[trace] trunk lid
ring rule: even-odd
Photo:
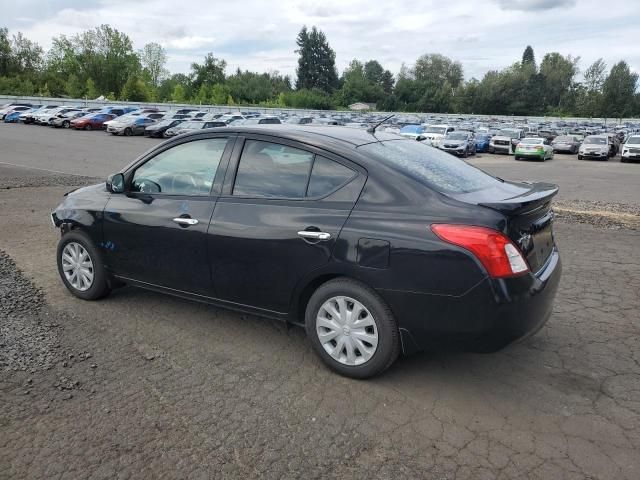
[[[505,181],[502,185],[489,189],[457,196],[459,200],[493,209],[505,215],[507,219],[507,234],[522,251],[531,269],[535,273],[543,267],[554,249],[553,222],[554,215],[551,206],[552,199],[558,192],[558,187],[554,184],[538,182],[534,183],[523,182],[519,183]]]

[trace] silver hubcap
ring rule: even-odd
[[[64,248],[62,254],[62,269],[67,280],[77,291],[86,291],[92,286],[94,277],[94,269],[92,261],[88,253],[84,247],[78,243],[74,242],[70,242]]]
[[[345,365],[360,365],[366,363],[375,353],[378,343],[378,333],[377,326],[373,317],[366,307],[356,300],[346,296],[337,296],[329,299],[320,307],[316,321],[316,332],[321,344],[327,353],[337,361]]]

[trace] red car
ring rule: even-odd
[[[100,113],[91,115],[78,118],[71,121],[70,124],[71,128],[76,129],[92,130],[95,129],[100,130],[104,122],[114,119],[116,116],[112,114]]]

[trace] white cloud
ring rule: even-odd
[[[539,62],[546,52],[555,51],[581,57],[582,69],[601,56],[610,65],[621,59],[626,59],[636,71],[640,70],[640,45],[637,41],[637,26],[640,22],[637,0],[610,0],[604,8],[600,0],[495,0],[487,3],[474,0],[427,1],[399,0],[376,2],[369,0],[281,0],[277,2],[258,0],[238,0],[234,2],[195,0],[180,3],[173,0],[86,0],[81,3],[70,0],[43,1],[37,0],[0,0],[1,21],[14,33],[19,30],[48,49],[52,37],[61,34],[70,35],[106,23],[128,34],[136,49],[153,40],[167,47],[169,58],[168,66],[172,72],[187,72],[192,62],[199,62],[208,51],[226,60],[230,70],[237,68],[265,71],[274,70],[294,75],[296,65],[295,38],[302,25],[315,25],[324,31],[336,53],[338,70],[344,69],[354,57],[363,60],[375,58],[396,74],[402,63],[412,64],[420,54],[438,52],[463,62],[466,77],[481,77],[486,71],[505,67],[519,59],[526,45],[532,45]]]

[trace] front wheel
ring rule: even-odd
[[[84,128],[84,130],[89,131],[93,130],[92,129],[92,125],[91,124],[87,124]]]
[[[316,352],[328,367],[344,376],[361,379],[373,377],[385,371],[396,359],[400,352],[399,331],[391,310],[376,292],[362,283],[349,279],[335,279],[320,286],[312,296],[307,305],[305,319],[307,334]]]
[[[106,273],[99,253],[87,235],[79,231],[71,231],[63,236],[58,243],[57,252],[57,262],[59,274],[67,289],[74,295],[85,300],[95,300],[106,296],[110,290],[107,281]]]
[[[127,127],[126,129],[125,127],[124,134],[126,136],[130,136],[132,135],[132,131],[131,128]]]

